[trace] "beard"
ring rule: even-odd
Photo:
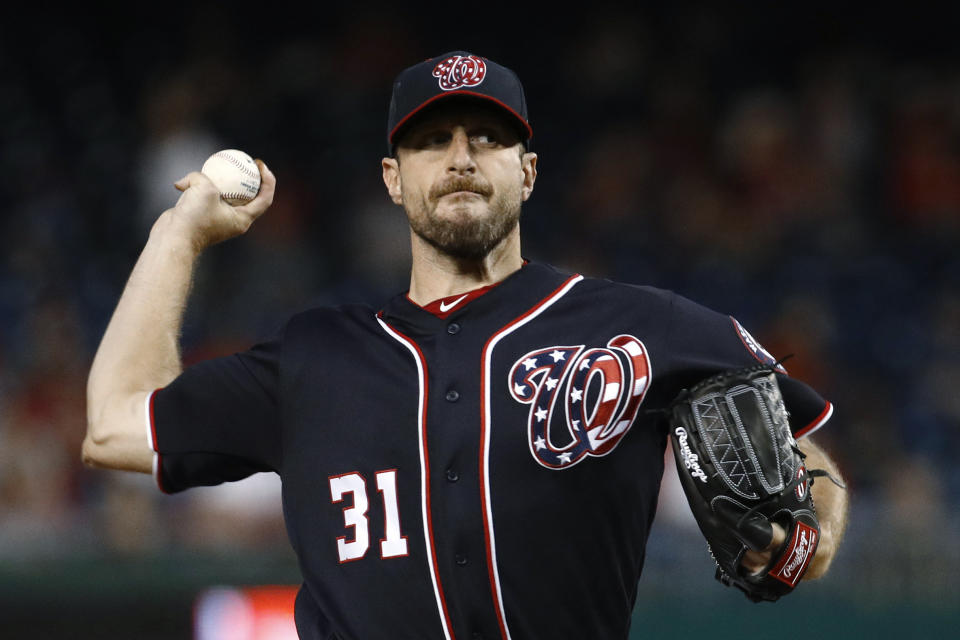
[[[413,202],[403,201],[411,228],[416,235],[440,251],[455,258],[471,260],[479,260],[485,257],[508,236],[518,223],[521,209],[520,185],[513,189],[495,194],[489,183],[473,178],[458,176],[431,187],[428,197],[421,196]],[[487,215],[477,216],[472,201],[448,203],[449,213],[445,217],[437,214],[438,200],[444,196],[459,191],[470,191],[478,194],[486,200]]]

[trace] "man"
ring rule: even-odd
[[[310,310],[291,319],[277,337],[234,356],[207,361],[181,372],[177,338],[195,260],[205,247],[243,233],[271,204],[277,180],[258,160],[264,183],[257,198],[245,206],[229,207],[204,175],[192,172],[176,184],[182,195],[156,222],[100,345],[90,373],[84,460],[91,465],[153,473],[165,492],[243,478],[257,471],[275,471],[282,477],[285,521],[305,579],[295,607],[298,632],[305,638],[626,638],[663,467],[666,430],[660,413],[681,389],[716,371],[770,360],[738,322],[665,291],[566,274],[522,258],[518,222],[522,203],[531,196],[537,176],[537,155],[527,150],[531,131],[522,88],[513,71],[467,52],[454,52],[407,68],[394,83],[382,175],[389,195],[408,215],[413,260],[409,291],[376,310],[359,305]],[[827,482],[815,488],[823,538],[809,575],[822,575],[836,550],[845,517],[844,495]],[[827,421],[832,406],[804,384],[780,375],[794,433],[805,436]],[[808,438],[803,445],[810,466],[837,470]],[[770,555],[761,550],[749,553],[743,564],[761,569]]]

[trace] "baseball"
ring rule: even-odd
[[[203,164],[201,172],[209,178],[219,190],[222,198],[229,204],[234,205],[246,204],[256,196],[260,189],[261,179],[259,168],[251,157],[243,151],[232,149],[225,149],[211,155]]]

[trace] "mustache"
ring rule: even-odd
[[[468,191],[477,193],[485,197],[491,196],[493,192],[491,185],[487,182],[464,176],[457,176],[439,183],[430,188],[429,194],[430,198],[436,200],[448,194],[460,191]]]

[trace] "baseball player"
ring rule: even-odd
[[[207,246],[244,233],[272,202],[277,179],[261,160],[262,192],[246,206],[228,206],[204,174],[191,173],[176,183],[181,199],[155,223],[98,349],[88,383],[88,431],[82,454],[89,465],[152,473],[164,493],[236,480],[264,470],[280,474],[286,525],[304,577],[296,603],[296,626],[302,639],[626,638],[663,470],[667,431],[662,412],[681,390],[718,371],[760,363],[775,367],[795,437],[809,435],[830,419],[832,405],[803,383],[789,377],[737,321],[667,291],[571,274],[523,257],[518,223],[522,204],[533,192],[538,169],[523,89],[514,72],[485,58],[458,50],[402,70],[393,86],[382,172],[388,195],[408,216],[413,262],[409,289],[376,309],[360,305],[312,309],[291,318],[276,336],[246,351],[181,369],[177,337],[196,259]],[[822,536],[807,577],[823,574],[836,551],[845,518],[844,493],[828,482],[814,488]],[[742,557],[745,568],[762,568],[785,533],[778,524],[768,549],[751,549]],[[801,443],[809,464],[837,471],[824,453],[807,439]]]

